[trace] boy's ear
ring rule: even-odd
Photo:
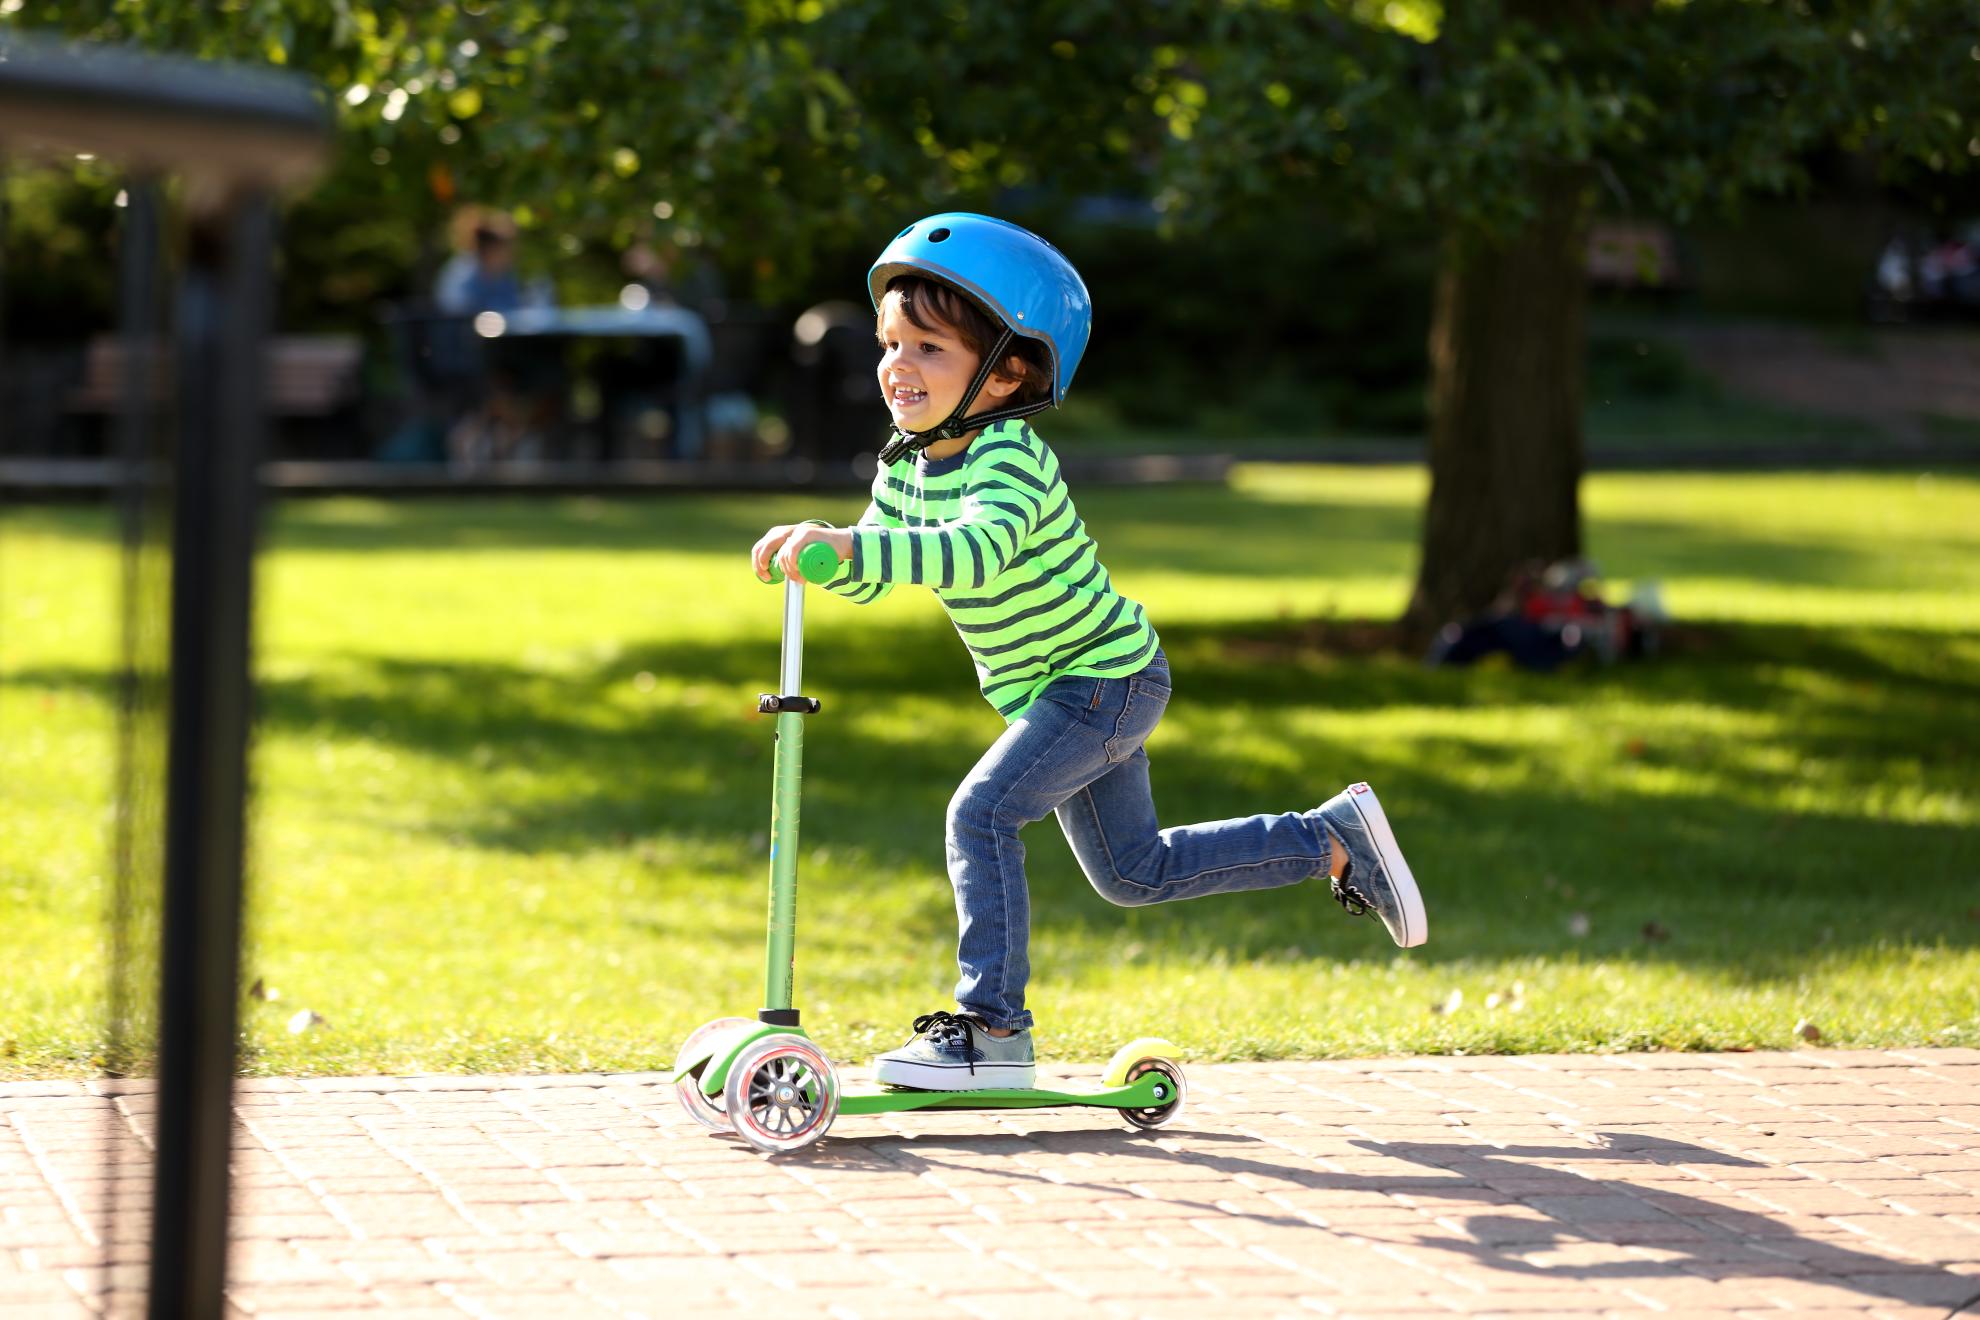
[[[1003,371],[994,371],[986,380],[980,393],[999,399],[1007,398],[1023,384],[1023,360],[1014,354],[1006,358]]]

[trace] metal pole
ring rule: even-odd
[[[168,761],[157,1154],[149,1304],[152,1317],[218,1317],[223,1307],[241,909],[249,690],[250,596],[258,494],[257,467],[263,446],[261,342],[268,318],[272,217],[266,194],[247,191],[216,212],[194,218],[179,304],[181,445],[174,525],[170,727]]]
[[[773,803],[765,1000],[758,1019],[780,1025],[799,1025],[793,999],[797,869],[804,715],[788,711],[778,714],[773,775]],[[802,693],[804,581],[800,574],[786,579],[779,693],[787,696]]]
[[[157,452],[155,346],[159,341],[160,188],[152,178],[131,178],[121,246],[119,332],[126,349],[115,453],[121,467],[119,498],[122,534],[122,673],[120,678],[110,930],[106,1075],[129,1078],[156,1054],[155,994],[158,944],[160,818],[156,790],[162,777],[159,686],[160,592],[147,542],[159,533],[151,523]],[[135,1142],[120,1128],[104,1146],[106,1264],[110,1244],[130,1240],[145,1214],[152,1185],[130,1181]]]
[[[5,315],[7,283],[6,240],[9,227],[9,210],[6,183],[6,160],[4,155],[0,155],[0,349],[4,350],[7,330]],[[0,352],[0,362],[4,362],[4,351]],[[4,401],[4,392],[0,390],[0,401]]]
[[[129,185],[121,256],[119,333],[125,347],[123,393],[116,421],[116,457],[122,466],[119,506],[123,543],[122,618],[123,669],[119,695],[120,709],[111,929],[110,1044],[107,1068],[112,1076],[127,1076],[151,1043],[133,1041],[133,991],[141,978],[134,974],[136,889],[152,877],[138,875],[139,786],[138,749],[143,688],[144,554],[147,504],[155,464],[154,443],[159,245],[159,188],[156,180],[132,178]]]

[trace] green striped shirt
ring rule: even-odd
[[[827,588],[858,603],[871,603],[902,582],[932,587],[973,658],[983,695],[1006,720],[1015,720],[1053,679],[1069,675],[1117,677],[1139,672],[1153,656],[1159,641],[1140,604],[1117,594],[1075,509],[1054,454],[1027,424],[1017,419],[988,426],[963,452],[934,462],[918,455],[883,467],[875,474],[871,502],[853,532],[853,555]]]

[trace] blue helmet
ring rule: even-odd
[[[1048,242],[1018,225],[976,213],[950,212],[929,216],[906,227],[882,252],[868,274],[869,289],[876,313],[889,280],[908,273],[934,277],[970,295],[1012,335],[1037,340],[1044,348],[1053,378],[1052,406],[1062,402],[1087,345],[1091,328],[1091,300],[1085,285],[1071,263]]]

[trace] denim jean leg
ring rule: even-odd
[[[1056,812],[1063,831],[1090,883],[1105,899],[1120,906],[1139,906],[1217,894],[1283,887],[1329,871],[1332,843],[1317,812],[1285,812],[1160,828],[1154,804],[1146,751],[1142,751],[1069,798]]]
[[[1056,808],[1059,822],[1089,882],[1107,900],[1121,906],[1137,906],[1215,894],[1287,886],[1328,870],[1332,844],[1316,811],[1267,814],[1162,829],[1158,824],[1145,742],[1159,722],[1170,696],[1169,671],[1159,651],[1154,664],[1123,682],[1122,698],[1109,744],[1110,764],[1102,775],[1084,784]]]
[[[1097,712],[1105,699],[1107,682],[1087,677],[1058,680],[990,747],[952,797],[947,816],[946,852],[959,920],[957,1005],[997,1028],[1025,1029],[1033,1024],[1024,1000],[1028,977],[1029,902],[1020,829],[1050,814],[1056,805],[1110,768]]]

